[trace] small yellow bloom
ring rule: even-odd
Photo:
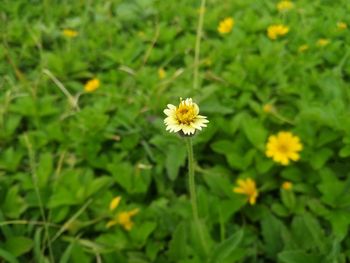
[[[158,71],[158,75],[159,79],[164,79],[166,76],[166,72],[163,68],[159,68]]]
[[[225,19],[220,22],[218,28],[217,27],[218,32],[222,34],[226,34],[232,31],[233,25],[234,27],[235,22],[233,18],[230,17]]]
[[[121,196],[116,196],[118,197],[113,198],[111,202],[110,201],[110,205],[109,207],[111,211],[115,210],[118,206],[119,205],[121,200]]]
[[[74,30],[70,29],[64,29],[62,33],[63,33],[63,35],[69,38],[73,38],[77,36],[78,34],[78,32]]]
[[[331,40],[322,38],[318,40],[316,44],[317,46],[322,47],[326,46],[331,42],[329,41]]]
[[[281,12],[287,11],[291,10],[294,6],[294,4],[290,1],[286,0],[284,1],[280,1],[277,5],[277,9]]]
[[[276,112],[275,111],[275,107],[271,104],[267,103],[269,104],[265,104],[263,107],[263,111],[266,113]]]
[[[339,22],[337,23],[337,27],[339,30],[343,30],[347,29],[348,26],[347,25],[345,22]]]
[[[281,185],[282,189],[287,190],[291,190],[293,188],[293,184],[291,182],[287,181],[285,181],[284,183],[283,181],[282,187]]]
[[[130,211],[125,211],[118,213],[116,217],[112,220],[107,223],[106,227],[109,228],[117,224],[121,225],[125,230],[130,231],[132,228],[134,223],[132,222],[131,218],[137,214],[139,213],[139,209],[137,208]]]
[[[99,79],[95,78],[93,79],[92,79],[86,82],[85,86],[84,87],[85,92],[92,92],[99,88],[100,84],[100,83]]]
[[[181,99],[179,106],[177,107],[171,104],[166,105],[169,107],[163,111],[167,116],[164,121],[166,125],[166,130],[173,132],[177,132],[181,131],[183,134],[188,135],[194,134],[196,131],[196,129],[201,130],[202,128],[207,126],[208,121],[206,116],[199,115],[199,108],[197,104],[193,102],[191,98],[188,98],[184,100]]]
[[[266,147],[266,155],[271,158],[276,162],[280,163],[283,165],[288,165],[291,160],[296,161],[300,159],[299,153],[303,147],[300,141],[299,137],[295,136],[289,132],[280,132],[276,135],[271,135],[268,140]]]
[[[254,180],[250,178],[245,179],[247,180],[239,179],[237,181],[238,186],[234,188],[233,187],[233,192],[240,194],[243,194],[248,196],[249,203],[252,205],[254,205],[259,194],[257,188],[256,189],[256,184]]]
[[[304,45],[299,46],[298,51],[300,53],[302,53],[309,49],[309,46],[306,44],[302,44]]]
[[[286,26],[281,24],[275,24],[277,25],[272,25],[268,27],[267,32],[268,37],[273,40],[277,39],[280,36],[282,36],[288,33],[289,31],[289,27]]]

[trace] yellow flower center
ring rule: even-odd
[[[193,106],[189,106],[183,103],[182,102],[176,110],[176,118],[180,124],[186,124],[188,125],[195,119],[196,115],[195,110]]]
[[[278,144],[278,151],[281,153],[285,154],[289,152],[289,147],[288,146],[284,144],[280,144],[279,146]]]

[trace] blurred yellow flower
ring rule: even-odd
[[[268,37],[273,40],[277,39],[280,36],[282,36],[288,33],[289,31],[289,27],[286,26],[281,24],[275,24],[277,25],[272,25],[268,27],[267,32]]]
[[[277,9],[281,12],[287,11],[291,10],[294,6],[294,5],[291,1],[285,0],[286,1],[281,1],[278,3],[277,4]]]
[[[166,72],[163,68],[159,68],[158,71],[158,75],[159,79],[164,79],[166,76]]]
[[[337,23],[337,27],[339,30],[343,30],[347,29],[348,26],[347,25],[345,22],[339,22]]]
[[[64,36],[68,37],[69,38],[73,38],[77,36],[78,34],[78,32],[74,30],[70,29],[64,29],[62,32]]]
[[[273,105],[268,103],[264,105],[263,106],[263,111],[266,113],[270,113],[275,111],[275,109]]]
[[[179,106],[177,107],[171,104],[166,105],[169,107],[163,111],[167,116],[164,121],[166,125],[166,130],[173,132],[178,132],[180,131],[184,133],[182,134],[189,135],[196,133],[196,129],[201,130],[202,128],[207,126],[208,121],[206,116],[199,115],[199,108],[197,104],[193,102],[191,98],[188,98],[184,100],[181,99]]]
[[[326,46],[331,42],[329,41],[331,40],[322,38],[320,39],[316,42],[316,44],[317,46],[322,47]]]
[[[254,180],[250,178],[245,179],[247,180],[242,179],[238,179],[237,182],[238,186],[233,188],[233,192],[240,194],[243,194],[248,196],[248,200],[251,205],[254,205],[259,194],[257,188],[256,189],[256,184]]]
[[[113,198],[111,202],[110,203],[109,209],[112,211],[116,209],[118,206],[121,200],[121,196],[116,196],[118,197]]]
[[[300,53],[302,53],[309,49],[309,46],[306,44],[302,44],[304,45],[299,46],[298,51]]]
[[[299,137],[295,136],[290,132],[285,132],[281,131],[276,135],[271,135],[268,140],[266,147],[266,155],[271,158],[276,162],[280,163],[283,165],[288,165],[291,160],[296,161],[300,159],[299,153],[303,147],[300,141]]]
[[[226,18],[220,22],[218,28],[217,27],[218,32],[222,34],[226,34],[232,31],[233,25],[234,27],[235,22],[233,18],[229,17],[230,18]]]
[[[132,228],[134,223],[131,221],[132,217],[139,213],[139,209],[137,208],[134,209],[130,211],[125,211],[118,213],[116,217],[112,220],[107,223],[106,227],[109,228],[117,224],[121,225],[125,230],[130,231]]]
[[[84,87],[85,92],[92,92],[99,88],[100,84],[100,83],[99,79],[95,78],[93,79],[92,79],[86,82],[85,86]]]
[[[293,188],[293,184],[291,182],[287,181],[285,181],[284,183],[283,181],[281,188],[285,190],[291,190]]]

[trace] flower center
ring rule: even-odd
[[[284,144],[280,144],[278,147],[278,151],[281,153],[286,154],[289,150],[288,146]]]
[[[192,105],[190,106],[181,103],[177,109],[176,110],[176,118],[180,124],[185,124],[189,125],[194,120],[196,116],[194,108]]]

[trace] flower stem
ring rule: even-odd
[[[194,157],[193,153],[192,138],[187,136],[186,141],[187,144],[188,158],[189,182],[190,200],[191,198],[192,211],[194,220],[197,221],[199,220],[197,204],[197,200],[195,188],[194,166]]]
[[[195,90],[199,88],[198,82],[199,76],[199,67],[200,49],[201,39],[203,32],[203,23],[205,10],[206,0],[201,0],[201,3],[199,11],[199,17],[197,29],[195,47],[194,67],[193,89]]]
[[[194,158],[192,142],[192,138],[191,137],[187,137],[185,138],[187,147],[188,155],[188,165],[189,175],[188,179],[189,181],[190,201],[191,199],[192,212],[195,226],[196,226],[202,246],[205,252],[207,253],[208,251],[207,245],[205,241],[204,234],[202,230],[201,221],[200,223],[198,212],[197,203],[197,199],[195,187],[195,183],[194,162]]]

